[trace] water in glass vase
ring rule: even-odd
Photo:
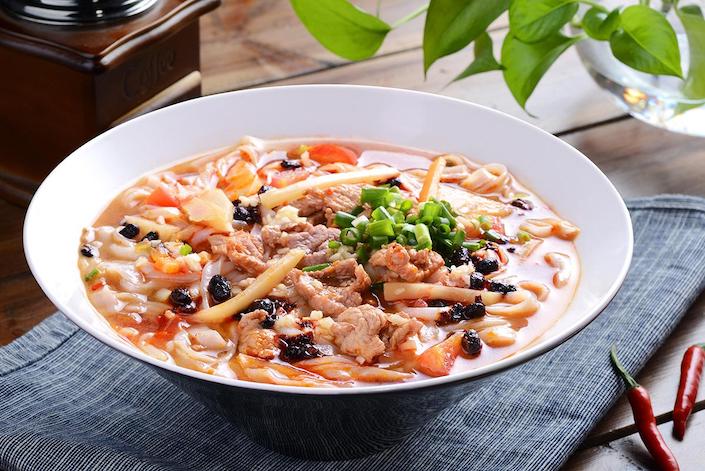
[[[685,80],[676,77],[651,75],[634,70],[615,59],[610,50],[609,42],[600,42],[590,39],[582,41],[577,45],[578,52],[589,73],[600,86],[611,93],[618,104],[633,116],[653,125],[676,132],[705,136],[705,96],[694,91],[692,86],[688,86],[688,80],[693,80],[694,71],[690,71],[691,55],[688,38],[683,23],[672,7],[671,2],[651,2],[651,7],[661,9],[675,30],[680,48],[681,64]],[[609,9],[635,4],[621,0],[606,0],[599,2]],[[696,5],[705,11],[705,0],[680,1],[678,6],[689,5]],[[692,52],[696,54],[705,54],[704,50]],[[581,32],[575,26],[573,33]],[[703,45],[695,46],[705,49]],[[705,76],[697,79],[704,80]]]

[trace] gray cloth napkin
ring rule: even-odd
[[[560,347],[487,383],[485,387],[451,408],[396,447],[374,456],[353,461],[313,462],[282,456],[252,443],[234,427],[187,396],[148,367],[118,353],[96,341],[58,313],[9,346],[0,349],[0,468],[8,470],[284,470],[458,469],[481,470],[534,470],[559,468],[620,395],[623,388],[608,363],[608,348],[617,341],[623,362],[632,371],[637,372],[678,323],[703,286],[705,278],[705,200],[690,197],[666,196],[632,200],[629,204],[635,230],[634,262],[624,285],[605,311],[586,329]]]

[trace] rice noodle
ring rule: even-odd
[[[334,139],[264,141],[246,137],[238,144],[213,151],[147,176],[115,198],[96,223],[82,234],[77,264],[91,302],[121,337],[155,359],[210,374],[280,385],[325,387],[398,382],[425,378],[424,373],[441,375],[491,364],[528,346],[565,310],[576,287],[580,266],[573,242],[580,230],[553,212],[547,204],[515,180],[503,164],[476,164],[463,156]],[[453,368],[453,359],[462,353],[461,337],[468,328],[477,331],[485,345],[479,355],[469,351]],[[215,275],[224,276],[230,287],[220,286],[225,301],[216,305],[207,288]],[[419,223],[426,224],[432,239],[431,249],[414,248]],[[453,314],[471,319],[438,324],[456,302]],[[394,240],[403,247],[402,253],[382,253]],[[349,220],[365,218],[371,221],[346,231]],[[362,259],[384,258],[384,264],[373,266]],[[428,202],[433,198],[442,201],[448,212]],[[500,241],[479,247],[477,239]],[[392,233],[381,217],[393,220]],[[315,282],[302,285],[303,276]]]
[[[169,282],[178,285],[189,284],[200,280],[201,276],[201,272],[183,272],[171,274],[165,273],[158,270],[150,263],[139,264],[138,269],[149,279]]]
[[[216,260],[208,262],[203,268],[201,275],[201,280],[200,285],[202,296],[201,309],[208,309],[210,306],[208,292],[208,284],[213,276],[221,273],[223,261],[222,257],[218,257]]]
[[[433,321],[437,320],[442,312],[447,311],[450,307],[404,307],[399,310],[413,317],[426,321]]]

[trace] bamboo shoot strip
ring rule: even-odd
[[[481,296],[484,304],[489,305],[504,302],[512,304],[516,302],[520,302],[524,300],[524,296],[519,291],[510,293],[505,295],[501,293],[446,286],[429,283],[417,283],[389,282],[384,284],[383,293],[386,301],[395,301],[413,299],[437,299],[465,303],[470,303],[474,302],[476,296]]]
[[[190,321],[207,323],[219,323],[236,314],[242,311],[252,304],[255,300],[265,297],[287,276],[292,269],[296,267],[305,254],[304,251],[296,249],[291,251],[267,269],[257,277],[251,285],[234,297],[222,303],[205,310],[198,312],[189,318]]]
[[[301,181],[284,188],[272,189],[262,194],[260,198],[262,206],[270,209],[303,197],[306,192],[313,189],[324,189],[344,184],[365,183],[373,183],[393,178],[399,175],[399,171],[391,167],[376,167],[376,168],[358,171],[339,173],[316,177]]]
[[[419,195],[419,201],[422,202],[426,201],[430,198],[437,196],[438,189],[442,174],[446,164],[446,159],[443,157],[437,157],[430,166],[425,178],[423,185]]]

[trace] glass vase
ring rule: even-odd
[[[684,80],[669,76],[655,76],[637,71],[623,64],[613,57],[608,41],[598,41],[587,39],[578,43],[577,48],[579,56],[593,79],[613,96],[617,104],[633,116],[650,124],[672,131],[705,137],[705,99],[689,97],[683,92]],[[690,59],[688,40],[683,27],[670,2],[662,2],[657,0],[651,2],[651,7],[660,9],[664,13],[676,32],[680,47],[682,70],[687,75]],[[599,2],[609,9],[631,5],[636,3],[617,0],[603,0]],[[705,12],[705,0],[682,0],[680,4],[694,4],[700,6]],[[573,28],[573,33],[581,32],[579,28]]]

